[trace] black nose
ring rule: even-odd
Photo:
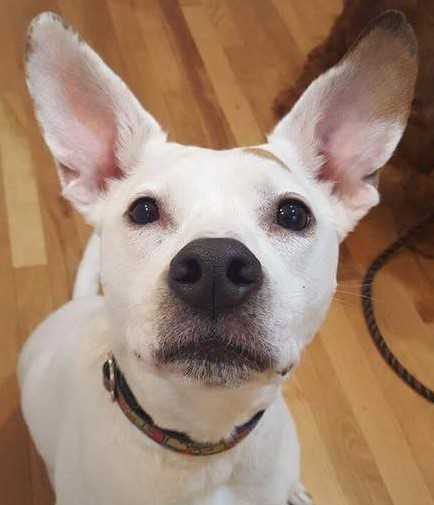
[[[214,317],[226,309],[240,305],[259,288],[262,282],[262,271],[260,262],[248,248],[237,240],[225,238],[205,238],[192,241],[179,251],[170,263],[169,280],[170,286],[177,296],[189,305],[206,311]]]

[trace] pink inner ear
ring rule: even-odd
[[[343,126],[330,123],[328,132],[320,138],[321,154],[325,161],[319,173],[319,179],[333,182],[337,191],[351,191],[353,186],[357,186],[363,176],[363,164],[364,149],[360,147],[360,142],[363,146],[363,140],[359,138],[364,130],[363,125],[359,122],[351,120]]]
[[[318,179],[333,182],[336,192],[349,195],[357,193],[363,180],[385,162],[383,152],[388,141],[388,134],[383,125],[370,116],[371,106],[363,91],[363,83],[356,84],[350,89],[345,87],[334,89],[334,94],[329,99],[329,103],[325,104],[321,119],[316,126],[319,152],[324,158],[325,162],[318,175]]]
[[[108,179],[121,177],[122,173],[118,165],[116,157],[117,127],[111,99],[105,95],[104,90],[97,86],[96,82],[91,80],[89,74],[81,76],[80,62],[72,69],[68,67],[59,71],[60,76],[59,81],[60,92],[63,97],[65,120],[65,126],[68,130],[64,132],[65,138],[60,141],[66,148],[62,151],[66,154],[61,163],[74,172],[88,184],[99,190],[104,190]]]
[[[322,148],[321,153],[325,160],[318,175],[318,179],[333,182],[336,192],[350,196],[358,192],[364,180],[377,170],[383,164],[382,157],[382,150],[388,141],[387,134],[382,134],[383,125],[370,124],[371,131],[366,125],[359,122],[350,122],[343,127],[337,129]],[[374,132],[377,127],[378,133]]]

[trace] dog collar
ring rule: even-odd
[[[235,428],[231,436],[216,443],[196,442],[187,435],[183,433],[162,428],[156,425],[150,416],[140,407],[123,374],[119,368],[113,355],[109,355],[103,366],[103,382],[105,387],[110,394],[112,401],[116,402],[127,418],[143,433],[156,443],[166,448],[179,453],[195,456],[204,456],[222,453],[232,448],[242,441],[256,426],[264,414],[264,410],[260,411],[244,424]]]

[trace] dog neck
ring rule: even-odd
[[[265,411],[261,410],[241,426],[237,426],[229,437],[222,439],[217,443],[199,442],[192,439],[184,433],[166,429],[157,425],[149,414],[145,412],[137,401],[116,361],[114,354],[109,354],[102,370],[103,382],[106,389],[110,394],[112,401],[116,402],[124,414],[136,428],[159,445],[178,453],[187,454],[191,456],[206,456],[220,454],[236,446],[254,430],[262,418]]]
[[[141,407],[154,421],[159,426],[185,434],[196,441],[215,443],[230,436],[236,426],[241,426],[261,410],[265,410],[275,399],[279,391],[280,380],[264,376],[235,388],[223,387],[213,387],[185,381],[182,377],[165,375],[144,365],[135,356],[117,352],[116,356],[132,391]]]

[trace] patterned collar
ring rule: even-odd
[[[125,378],[118,366],[114,357],[111,353],[103,366],[103,382],[113,401],[117,403],[124,414],[138,429],[159,445],[176,452],[194,456],[207,456],[222,453],[232,448],[243,440],[256,426],[264,414],[264,410],[260,411],[244,424],[235,428],[231,436],[215,443],[197,442],[193,440],[187,435],[183,433],[162,428],[157,426],[149,415],[140,407]]]

